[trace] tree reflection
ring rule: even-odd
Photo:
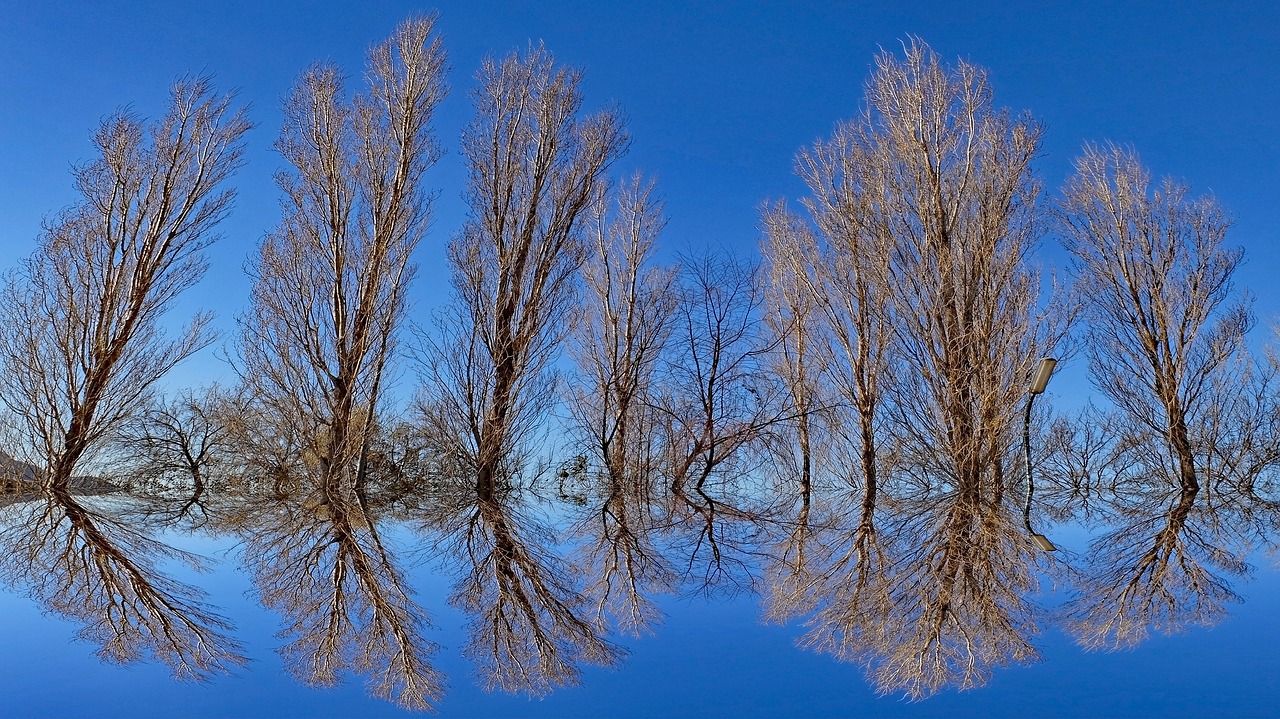
[[[611,622],[619,631],[637,636],[648,632],[661,616],[649,595],[674,591],[679,578],[659,544],[658,518],[651,493],[654,484],[647,477],[606,471],[599,474],[591,491],[587,507],[574,532],[583,542],[574,559],[589,583],[583,592],[595,606],[596,622]]]
[[[449,601],[468,615],[468,643],[463,653],[476,662],[479,677],[486,688],[542,696],[559,687],[575,685],[580,681],[580,664],[613,665],[623,656],[620,648],[605,639],[603,623],[587,610],[587,598],[577,587],[578,576],[559,555],[553,530],[533,515],[529,492],[516,490],[508,480],[497,483],[452,483],[447,490],[452,501],[440,503],[426,519],[446,562],[452,564],[458,578]]]
[[[1075,468],[1072,495],[1092,497],[1086,516],[1098,519],[1107,528],[1092,540],[1073,600],[1062,610],[1067,630],[1086,648],[1124,649],[1142,643],[1152,630],[1171,635],[1192,626],[1212,626],[1226,617],[1226,603],[1239,600],[1230,583],[1249,574],[1246,558],[1253,547],[1271,543],[1280,511],[1270,470],[1276,465],[1280,421],[1271,398],[1272,372],[1241,370],[1209,383],[1207,393],[1221,400],[1197,407],[1185,452],[1171,446],[1161,428],[1145,428],[1125,419],[1089,410],[1062,442],[1059,463]],[[1120,428],[1124,432],[1110,437],[1097,428]]]
[[[1225,616],[1224,603],[1240,599],[1229,585],[1227,576],[1243,576],[1248,570],[1242,555],[1223,542],[1226,538],[1215,524],[1212,511],[1197,505],[1198,488],[1166,488],[1142,494],[1117,507],[1117,525],[1092,542],[1088,559],[1089,567],[1079,589],[1080,595],[1065,607],[1067,629],[1086,649],[1133,647],[1146,639],[1151,629],[1170,634],[1184,630],[1188,625],[1213,625]]]
[[[664,543],[686,592],[693,594],[731,594],[758,589],[758,566],[769,556],[763,542],[773,509],[750,483],[738,478],[733,484],[710,486],[686,488],[675,484],[662,498],[664,510]]]
[[[991,487],[967,487],[891,497],[895,511],[880,529],[874,520],[874,509],[855,493],[838,500],[830,515],[843,520],[817,530],[802,581],[776,598],[771,611],[778,617],[803,615],[809,629],[800,644],[866,666],[870,682],[882,693],[899,692],[918,700],[951,685],[963,689],[986,684],[994,668],[1038,658],[1030,639],[1038,633],[1039,611],[1028,597],[1037,588],[1032,551],[1013,512]]]
[[[111,503],[73,495],[69,489],[56,487],[0,509],[0,575],[8,585],[23,589],[47,611],[83,624],[77,636],[100,646],[97,655],[104,660],[124,664],[151,658],[167,664],[177,679],[205,680],[245,663],[239,644],[227,635],[231,625],[202,600],[203,592],[166,574],[160,567],[164,561],[177,561],[197,570],[204,568],[201,558],[168,545],[118,517]]]
[[[427,614],[416,602],[402,572],[378,528],[378,518],[361,491],[336,492],[323,485],[307,495],[274,500],[260,507],[249,526],[244,529],[246,566],[253,568],[254,581],[264,605],[284,616],[286,626],[279,634],[290,641],[279,650],[291,671],[302,682],[318,686],[335,686],[346,669],[367,677],[370,694],[412,709],[431,709],[443,694],[444,678],[430,663],[438,647],[424,636]]]
[[[885,645],[885,620],[892,611],[887,557],[873,519],[874,503],[868,504],[855,493],[846,493],[829,501],[819,497],[814,506],[807,502],[800,504],[793,527],[780,547],[780,554],[770,571],[768,617],[781,622],[803,616],[808,630],[799,642],[803,646],[850,661],[866,664],[874,649]]]
[[[1041,580],[1072,584],[1076,595],[1052,617],[1086,648],[1128,648],[1155,632],[1171,633],[1222,620],[1252,548],[1272,544],[1280,510],[1273,476],[1276,418],[1260,398],[1270,387],[1263,375],[1241,385],[1240,401],[1215,407],[1193,433],[1199,483],[1185,486],[1165,447],[1144,437],[1113,431],[1123,424],[1095,410],[1049,425],[1037,462],[1047,486],[1036,489],[1050,517],[1103,524],[1084,557],[1037,554],[1022,530],[1020,468],[997,456],[982,475],[965,476],[901,443],[878,455],[874,484],[867,481],[855,432],[827,437],[810,483],[767,465],[709,474],[705,483],[673,482],[659,444],[641,436],[591,459],[576,456],[561,466],[558,489],[548,466],[510,455],[497,482],[479,482],[467,455],[441,455],[411,426],[381,431],[369,443],[364,482],[326,472],[287,432],[256,428],[254,413],[240,413],[208,465],[194,516],[187,475],[157,476],[140,497],[103,498],[25,489],[0,509],[3,578],[28,592],[49,611],[79,621],[104,658],[121,663],[154,657],[183,678],[206,678],[244,662],[224,620],[200,601],[200,591],[161,572],[164,560],[199,561],[149,536],[146,528],[190,526],[237,536],[263,605],[283,616],[281,653],[294,676],[308,685],[333,686],[346,671],[367,677],[371,694],[413,709],[434,709],[444,690],[426,617],[389,535],[411,522],[428,536],[427,551],[456,574],[450,601],[468,616],[467,655],[487,688],[538,696],[580,682],[583,665],[615,665],[625,654],[608,633],[651,633],[660,618],[658,596],[762,591],[768,619],[803,624],[800,646],[863,666],[876,690],[919,699],[945,689],[982,686],[998,667],[1037,660],[1034,639],[1047,615],[1034,600]],[[11,461],[11,485],[38,486]]]
[[[962,689],[986,684],[993,668],[1039,658],[1030,638],[1038,633],[1038,610],[1028,597],[1037,588],[1032,547],[1022,532],[1020,519],[1004,499],[999,482],[987,487],[963,486],[946,493],[921,495],[906,502],[904,516],[887,530],[895,539],[896,554],[890,596],[893,612],[886,622],[886,647],[872,663],[872,681],[883,691],[903,690],[913,698],[929,695],[950,684]]]

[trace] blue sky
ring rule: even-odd
[[[1267,339],[1280,309],[1280,296],[1271,287],[1280,233],[1280,46],[1275,41],[1280,4],[1261,2],[884,3],[572,2],[264,2],[195,0],[188,2],[11,2],[0,27],[0,267],[9,268],[33,248],[42,218],[75,200],[69,167],[90,157],[89,137],[97,121],[123,105],[148,118],[160,115],[171,80],[185,73],[212,73],[219,88],[237,88],[258,127],[248,136],[248,164],[234,180],[241,197],[214,251],[208,278],[184,300],[182,312],[212,308],[227,339],[248,293],[242,263],[277,218],[277,191],[270,178],[281,160],[270,148],[280,125],[279,101],[303,68],[316,61],[333,61],[358,80],[365,50],[410,13],[440,11],[438,27],[449,55],[451,93],[441,109],[435,130],[449,153],[428,175],[440,195],[433,230],[421,247],[415,314],[421,320],[444,300],[443,247],[465,218],[458,136],[471,114],[467,93],[481,59],[542,40],[561,61],[585,68],[587,107],[613,103],[623,110],[635,143],[618,172],[642,170],[657,177],[671,219],[663,242],[668,251],[718,244],[752,253],[758,240],[757,207],[767,198],[796,197],[803,190],[791,171],[793,154],[857,110],[873,56],[881,49],[896,50],[907,35],[920,36],[948,58],[963,56],[990,69],[998,104],[1031,112],[1048,129],[1038,171],[1052,197],[1084,141],[1130,142],[1157,174],[1183,177],[1198,191],[1212,191],[1238,220],[1228,242],[1247,248],[1237,285],[1257,294],[1258,340]],[[209,351],[178,372],[175,385],[228,374]],[[1040,257],[1047,266],[1061,264],[1051,236]]]

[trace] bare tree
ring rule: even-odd
[[[130,446],[139,463],[133,476],[143,476],[165,485],[189,480],[197,493],[203,492],[208,479],[209,467],[218,451],[224,431],[203,401],[202,397],[191,391],[185,391],[169,402],[156,402],[139,421],[123,428],[121,436],[123,441]],[[208,396],[217,396],[216,390]]]
[[[802,394],[792,391],[799,423],[803,467],[820,466],[843,486],[860,493],[858,530],[850,536],[852,552],[843,559],[852,578],[860,572],[876,573],[881,554],[874,518],[886,458],[879,445],[886,441],[882,427],[886,389],[890,375],[893,335],[891,305],[894,293],[887,281],[892,236],[874,210],[872,183],[862,184],[874,173],[875,137],[860,126],[843,124],[833,137],[799,154],[798,169],[813,193],[804,202],[810,216],[810,224],[780,205],[765,214],[766,256],[774,270],[775,284],[790,288],[793,306],[804,307],[802,333],[808,340],[782,338],[782,346],[795,345],[789,352],[790,375],[812,387]],[[813,588],[803,569],[809,562],[799,556],[778,566],[797,572],[794,583],[775,586],[773,615],[783,617],[811,604]],[[823,436],[820,456],[814,457],[814,436]],[[853,586],[861,586],[873,576],[851,579]],[[794,542],[789,547],[798,550],[804,545]]]
[[[592,460],[583,467],[588,493],[586,513],[576,530],[588,540],[576,561],[595,579],[586,592],[595,602],[599,617],[610,616],[623,630],[640,634],[658,614],[646,595],[649,590],[669,590],[675,578],[654,543],[654,487],[659,467],[657,424],[652,402],[656,372],[671,332],[671,323],[678,299],[673,269],[652,266],[656,239],[665,224],[661,202],[654,197],[654,184],[636,176],[618,186],[616,193],[601,193],[588,216],[589,251],[583,270],[586,293],[580,320],[575,325],[570,348],[579,370],[569,389],[569,408],[578,439],[576,445]]]
[[[1076,598],[1065,608],[1068,628],[1086,647],[1127,647],[1143,641],[1152,627],[1170,634],[1190,624],[1212,625],[1225,614],[1223,603],[1235,598],[1226,577],[1245,574],[1245,534],[1263,513],[1232,498],[1254,496],[1256,483],[1276,463],[1274,405],[1270,390],[1271,372],[1259,372],[1246,353],[1245,336],[1253,321],[1246,299],[1233,300],[1231,278],[1244,253],[1223,246],[1230,220],[1213,197],[1189,198],[1187,186],[1167,178],[1153,190],[1148,172],[1132,149],[1087,146],[1066,186],[1059,214],[1066,248],[1074,255],[1078,286],[1088,315],[1087,341],[1094,384],[1116,405],[1105,417],[1109,437],[1098,443],[1101,457],[1093,473],[1107,478],[1101,496],[1112,529],[1092,543]],[[1229,506],[1244,507],[1234,523],[1219,520],[1219,509]],[[1086,429],[1071,434],[1088,440]]]
[[[583,221],[603,182],[603,173],[628,144],[619,117],[609,110],[581,118],[581,72],[556,66],[553,57],[541,46],[497,60],[487,59],[479,73],[480,87],[473,93],[477,116],[464,135],[463,147],[470,171],[467,193],[473,216],[448,248],[455,298],[437,318],[438,334],[427,342],[422,418],[439,445],[438,455],[462,457],[482,493],[513,477],[531,434],[556,396],[549,365],[572,323],[579,269],[584,259]]]
[[[1017,464],[1018,409],[1033,362],[1059,344],[1067,327],[1042,306],[1038,272],[1028,261],[1037,236],[1039,187],[1030,170],[1041,132],[1033,119],[995,108],[985,71],[963,60],[948,66],[922,41],[911,40],[902,58],[882,53],[866,86],[866,108],[799,158],[799,172],[810,188],[807,222],[776,212],[770,225],[783,235],[813,232],[814,240],[793,244],[822,314],[826,372],[841,409],[834,449],[846,448],[850,484],[862,487],[860,517],[836,545],[846,551],[816,551],[817,568],[798,574],[802,581],[778,599],[783,614],[813,610],[811,644],[869,665],[877,687],[920,698],[952,682],[963,687],[982,683],[992,665],[1034,658],[1035,609],[1023,596],[1035,587],[1031,546],[1018,528],[1009,470]],[[825,589],[838,599],[805,603],[801,594]],[[893,506],[886,530],[872,520],[883,505]]]
[[[207,78],[180,81],[173,87],[168,112],[149,128],[138,118],[122,111],[105,120],[92,139],[101,157],[75,170],[76,186],[83,199],[48,222],[36,250],[17,271],[7,275],[0,296],[0,398],[11,449],[40,470],[45,486],[64,487],[77,469],[104,449],[115,431],[144,407],[155,384],[169,369],[213,340],[206,315],[200,314],[174,339],[166,337],[161,320],[178,295],[198,281],[206,269],[202,250],[215,239],[214,228],[229,212],[234,194],[221,185],[241,165],[242,137],[251,125],[227,96],[215,96]]]
[[[582,314],[571,339],[571,352],[578,366],[577,381],[570,387],[569,409],[589,455],[617,482],[647,484],[655,469],[653,398],[655,375],[671,333],[671,323],[678,300],[675,271],[651,266],[656,239],[665,224],[661,203],[653,197],[653,185],[636,176],[621,186],[613,199],[603,193],[592,207],[589,217],[590,250],[583,270],[586,289]]]
[[[892,233],[888,279],[894,290],[895,351],[911,380],[895,383],[889,415],[898,436],[900,473],[894,534],[912,538],[897,561],[891,646],[876,672],[881,687],[901,687],[914,696],[930,694],[946,683],[979,684],[991,665],[1034,658],[1028,636],[1035,631],[1034,612],[1023,595],[1035,588],[1030,541],[1018,530],[1009,469],[1017,465],[1018,412],[1033,362],[1056,347],[1067,325],[1041,307],[1038,274],[1027,259],[1036,239],[1039,187],[1030,170],[1039,145],[1040,127],[1030,118],[994,108],[986,71],[962,60],[948,67],[923,42],[911,41],[902,60],[881,54],[867,88],[868,108],[863,120],[875,142],[868,172],[857,179],[873,187],[870,210],[882,216],[874,222]]]
[[[675,336],[662,371],[661,387],[654,400],[662,423],[670,488],[678,496],[688,498],[687,491],[702,492],[713,478],[721,483],[744,477],[766,447],[765,434],[794,414],[785,389],[767,364],[778,340],[765,331],[763,315],[765,297],[760,267],[724,252],[687,256],[682,264],[682,298],[676,313]]]
[[[895,296],[891,265],[896,241],[894,212],[886,209],[885,197],[896,192],[885,179],[894,166],[891,154],[888,159],[881,127],[869,121],[841,123],[831,137],[800,153],[796,165],[811,194],[803,201],[820,242],[805,246],[811,287],[827,329],[821,355],[837,397],[841,466],[854,468],[844,476],[848,484],[862,489],[861,521],[864,535],[872,532],[872,519],[880,483],[890,463],[884,445],[893,445],[893,437],[884,437],[885,408],[891,395],[895,351]]]
[[[857,156],[844,147],[853,133],[843,124],[834,138],[800,154],[799,165],[813,193],[805,202],[811,222],[779,205],[765,213],[766,258],[773,272],[775,292],[787,299],[798,336],[780,338],[796,410],[804,498],[790,534],[769,570],[767,616],[780,622],[803,616],[808,629],[800,644],[850,661],[868,662],[887,646],[884,632],[892,612],[892,569],[875,518],[885,472],[883,406],[893,334],[889,309],[893,291],[884,284],[888,233],[873,233],[866,224],[875,217],[856,203],[868,201],[856,193]],[[833,480],[813,486],[814,475]],[[787,323],[775,320],[781,332]]]
[[[783,383],[769,365],[778,341],[764,326],[764,282],[758,265],[724,251],[706,251],[685,256],[681,264],[681,297],[675,313],[673,334],[659,373],[653,400],[662,453],[661,472],[667,495],[661,497],[669,525],[666,540],[686,581],[699,591],[735,591],[755,585],[757,534],[762,518],[770,512],[767,495],[757,485],[769,448],[778,446],[772,435],[795,415]]]
[[[241,373],[246,389],[265,415],[303,430],[302,447],[314,454],[315,481],[356,487],[365,480],[368,442],[379,416],[388,369],[405,311],[405,292],[415,271],[410,257],[427,229],[430,201],[421,184],[424,173],[442,153],[428,126],[444,92],[444,52],[439,39],[433,36],[434,16],[405,20],[390,37],[369,51],[366,90],[348,100],[340,71],[322,64],[304,72],[284,106],[286,120],[276,147],[291,167],[276,176],[284,195],[282,222],[263,242],[250,270],[255,279],[251,308],[242,320]]]
[[[814,552],[823,550],[814,544],[820,529],[814,523],[815,478],[834,468],[829,441],[837,423],[823,345],[826,338],[818,293],[813,278],[817,241],[813,231],[785,207],[782,202],[763,211],[764,237],[761,247],[765,272],[765,323],[772,336],[771,368],[780,377],[793,414],[770,431],[770,458],[779,496],[795,510],[781,520],[790,530],[777,549],[778,558],[770,564],[769,615],[782,621],[791,618],[796,601],[807,600]]]
[[[826,554],[820,541],[812,549],[816,556],[804,558],[798,535],[787,548],[797,551],[794,557],[784,556],[776,571],[791,572],[793,581],[776,584],[770,613],[779,618],[814,608],[816,582],[829,581],[836,566],[851,600],[868,606],[867,587],[880,586],[882,551],[875,525],[876,504],[886,467],[884,416],[895,341],[892,306],[895,290],[890,280],[889,264],[894,243],[891,213],[881,211],[885,169],[883,141],[873,123],[853,121],[839,124],[832,137],[803,150],[797,157],[797,171],[811,192],[803,201],[806,219],[780,204],[765,212],[766,259],[774,270],[775,284],[788,288],[792,305],[803,309],[805,344],[798,337],[782,345],[794,344],[791,374],[802,370],[811,385],[822,388],[823,400],[797,403],[804,466],[819,465],[853,493],[837,500],[842,506],[859,494],[857,528],[849,537],[850,552],[840,554],[822,576],[810,575],[807,567]],[[841,621],[821,620],[820,627],[850,626],[855,617],[871,617],[868,628],[880,620],[863,606]],[[819,456],[813,457],[814,436],[824,437]],[[830,642],[813,635],[806,641],[830,649]],[[839,601],[823,612],[839,611]]]
[[[1204,455],[1197,463],[1212,504],[1217,502],[1217,495],[1256,496],[1260,493],[1270,493],[1277,478],[1276,468],[1280,463],[1280,410],[1277,404],[1277,367],[1250,362],[1246,372],[1228,372],[1216,378],[1212,394],[1220,400],[1205,409],[1192,440],[1193,446],[1205,448]],[[1258,537],[1265,537],[1270,533],[1260,530]]]
[[[811,230],[781,204],[764,212],[765,239],[761,245],[766,279],[764,320],[773,338],[772,367],[782,380],[795,416],[774,432],[780,436],[774,455],[785,473],[799,480],[802,503],[807,506],[813,485],[816,445],[831,419],[824,374],[826,370],[820,348],[823,338],[819,298],[812,277],[816,241]]]
[[[902,60],[882,54],[868,86],[867,132],[875,144],[857,181],[871,186],[868,210],[881,216],[872,221],[892,234],[887,278],[894,291],[895,349],[912,381],[896,384],[892,413],[907,455],[916,457],[918,475],[972,492],[1002,492],[1003,465],[1012,463],[1017,414],[1033,361],[1052,350],[1065,331],[1065,323],[1040,308],[1039,274],[1027,261],[1036,237],[1038,185],[1029,166],[1039,147],[1040,127],[1030,118],[994,108],[985,70],[961,60],[949,67],[921,41],[911,41]]]
[[[1208,444],[1194,441],[1208,417],[1231,398],[1248,367],[1243,340],[1253,321],[1246,300],[1231,302],[1231,277],[1243,257],[1242,250],[1222,247],[1230,220],[1213,197],[1189,198],[1186,185],[1167,179],[1152,191],[1149,174],[1134,151],[1115,146],[1087,147],[1076,163],[1076,173],[1068,180],[1059,214],[1066,248],[1075,256],[1078,287],[1088,314],[1088,345],[1093,381],[1120,411],[1124,434],[1148,437],[1166,448],[1168,464],[1161,459],[1146,469],[1163,473],[1170,482],[1190,492],[1199,489],[1212,437],[1204,437]]]
[[[215,465],[226,453],[227,433],[214,408],[221,394],[215,387],[202,395],[187,390],[171,400],[155,402],[140,417],[121,428],[120,435],[127,459],[125,463],[126,483],[135,495],[149,495],[148,511],[157,510],[173,522],[203,511],[203,502],[211,480],[218,474]],[[155,515],[150,515],[147,520],[154,521]]]

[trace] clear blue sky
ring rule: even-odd
[[[211,258],[212,271],[183,308],[210,307],[228,338],[248,293],[241,264],[277,218],[277,192],[270,178],[281,162],[270,148],[280,124],[279,101],[300,71],[313,61],[333,61],[358,80],[365,50],[410,13],[436,10],[449,59],[451,91],[435,127],[449,153],[428,177],[441,195],[433,231],[421,248],[416,314],[421,318],[444,299],[443,246],[463,222],[458,134],[471,115],[467,93],[480,60],[542,39],[561,61],[585,68],[587,106],[616,103],[627,116],[635,145],[618,170],[641,169],[657,176],[671,220],[663,245],[672,250],[715,242],[752,253],[758,238],[756,208],[765,198],[794,197],[803,190],[791,172],[793,154],[856,111],[873,55],[881,48],[896,49],[907,34],[921,36],[949,59],[961,55],[990,69],[998,104],[1031,111],[1048,128],[1039,173],[1053,195],[1085,140],[1131,142],[1156,173],[1185,177],[1197,191],[1213,191],[1238,219],[1229,242],[1246,247],[1247,264],[1237,280],[1257,294],[1261,332],[1280,315],[1280,298],[1271,279],[1280,227],[1280,64],[1280,3],[1145,2],[695,3],[663,2],[371,2],[58,2],[6,3],[0,33],[0,265],[8,269],[33,248],[42,217],[75,200],[68,169],[91,156],[89,134],[100,119],[125,104],[146,117],[161,114],[169,82],[183,73],[211,73],[220,88],[237,88],[258,126],[248,138],[248,164],[234,180],[241,197]],[[227,371],[206,352],[179,376],[216,376]],[[1047,265],[1061,261],[1050,239],[1042,256]]]

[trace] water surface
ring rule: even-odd
[[[212,489],[193,499],[177,491],[13,495],[3,508],[5,667],[0,683],[11,716],[397,716],[414,708],[454,716],[1094,716],[1275,716],[1279,580],[1270,543],[1275,514],[1269,492],[1151,490],[1082,501],[1070,491],[1046,492],[1045,503],[1079,504],[1045,529],[1060,550],[1040,553],[1028,540],[1015,507],[967,504],[962,494],[945,488],[894,498],[897,519],[880,521],[870,538],[847,494],[833,487],[804,496],[762,487],[656,496],[552,478],[537,485],[482,494],[461,486],[344,497]]]

